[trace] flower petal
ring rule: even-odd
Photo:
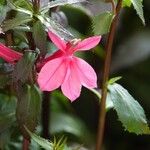
[[[60,38],[55,34],[53,32],[49,31],[48,34],[51,40],[56,46],[57,48],[63,51],[65,50],[66,46],[66,45],[65,41]]]
[[[0,57],[1,57],[6,61],[12,63],[15,61],[19,60],[22,56],[22,54],[11,49],[0,43]]]
[[[55,52],[54,53],[43,60],[41,60],[41,61],[37,63],[36,68],[37,66],[37,70],[39,70],[49,61],[56,58],[63,56],[64,53],[60,50],[59,50]]]
[[[88,50],[94,47],[100,42],[101,38],[101,36],[94,36],[92,37],[88,37],[90,38],[85,39],[77,44],[74,48],[74,51],[83,51]]]
[[[64,81],[61,87],[63,94],[67,97],[72,101],[73,101],[79,97],[80,95],[81,90],[81,86],[80,79],[78,75],[78,71],[76,70],[75,65],[73,61],[70,61],[70,63],[68,67],[66,76]]]
[[[62,83],[65,77],[66,72],[67,68],[67,65],[65,61],[61,58],[58,58],[54,59],[45,64],[39,73],[38,78],[38,83],[40,87],[41,90],[44,91],[51,91],[58,88]]]
[[[83,60],[79,58],[75,57],[76,65],[77,69],[78,67],[78,73],[80,78],[80,82],[81,80],[82,85],[88,88],[96,88],[97,86],[97,76],[94,70],[88,63]]]

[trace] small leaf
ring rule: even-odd
[[[23,56],[23,57],[17,64],[14,70],[13,75],[15,82],[20,81],[24,83],[28,78],[31,74],[32,72],[33,66],[36,59],[36,54],[33,52],[26,52]]]
[[[123,2],[122,6],[125,7],[130,7],[132,3],[131,0],[123,0]]]
[[[123,77],[119,76],[117,77],[111,78],[108,82],[108,84],[112,84],[121,79]]]
[[[32,20],[31,16],[25,15],[21,15],[19,16],[14,17],[16,18],[10,19],[9,19],[3,22],[2,25],[2,31],[6,32],[7,31],[11,29],[15,29],[14,28],[29,22]]]
[[[53,143],[48,141],[48,140],[45,139],[39,136],[38,136],[30,131],[29,130],[26,126],[25,128],[33,140],[37,143],[43,148],[47,150],[53,150]]]
[[[47,5],[41,9],[42,14],[43,13],[46,13],[49,9],[55,7],[69,4],[73,4],[81,2],[85,2],[87,0],[54,0],[56,1],[52,1],[47,4],[49,5]]]
[[[101,14],[94,17],[93,20],[93,30],[95,35],[100,35],[108,33],[111,25],[111,23],[113,19],[114,15],[110,12],[105,12]]]
[[[70,149],[67,149],[66,144],[66,138],[62,137],[59,139],[58,138],[58,142],[54,137],[54,142],[49,141],[41,137],[36,135],[37,134],[30,132],[25,126],[25,128],[33,140],[37,143],[43,148],[47,150],[68,150]]]
[[[34,131],[35,127],[36,127],[40,116],[41,104],[41,94],[38,88],[34,85],[31,86],[27,85],[23,85],[18,94],[17,110],[16,111],[17,120],[19,124],[19,126],[24,136],[28,138],[28,134],[27,134],[25,129],[24,128],[25,125],[30,131]]]
[[[143,12],[143,8],[142,1],[144,0],[131,0],[132,3],[136,11],[143,23],[145,26],[145,21]]]
[[[40,21],[36,21],[38,22],[34,23],[33,28],[33,36],[35,43],[37,47],[38,49],[39,47],[39,51],[40,50],[42,55],[45,55],[46,53],[46,44],[47,36],[43,26],[42,25]]]
[[[115,83],[113,84],[108,86],[109,92],[110,90],[110,95],[111,99],[113,102],[114,108],[117,112],[119,119],[122,123],[126,130],[127,130],[130,132],[132,132],[138,134],[149,134],[150,132],[146,119],[146,117],[143,109],[137,101],[129,94],[127,90],[122,87],[121,85]]]
[[[142,4],[143,0],[124,0],[123,2],[123,6],[127,6],[130,7],[132,2],[133,6],[141,20],[142,20],[142,21],[145,26],[145,21],[143,11],[143,5]]]

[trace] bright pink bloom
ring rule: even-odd
[[[88,88],[93,88],[97,87],[97,77],[95,72],[91,66],[83,60],[73,55],[75,51],[85,51],[90,49],[96,46],[100,41],[101,37],[99,36],[94,36],[86,39],[82,41],[78,41],[77,43],[67,42],[67,43],[51,32],[48,32],[49,36],[52,41],[52,42],[60,49],[51,56],[46,59],[46,62],[39,73],[38,78],[38,83],[42,91],[51,91],[57,89],[60,85],[62,91],[64,95],[70,99],[72,101],[79,97],[81,90],[82,85]]]
[[[22,57],[22,54],[11,49],[7,47],[0,43],[0,57],[1,57],[6,61],[10,63],[13,63],[18,60]]]

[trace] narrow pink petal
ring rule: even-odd
[[[63,51],[65,51],[66,45],[65,41],[60,38],[55,34],[53,32],[49,31],[48,34],[53,43],[55,44],[57,48]]]
[[[64,53],[60,50],[59,50],[55,52],[54,53],[43,60],[39,62],[38,61],[36,68],[37,66],[37,70],[39,70],[49,61],[56,58],[63,56]]]
[[[77,44],[74,48],[74,51],[83,51],[88,50],[94,47],[100,42],[101,38],[101,36],[94,36],[92,37],[88,37],[90,38],[85,39]]]
[[[39,73],[38,78],[38,83],[40,87],[41,90],[44,91],[51,91],[58,88],[62,83],[65,77],[65,76],[67,69],[67,65],[65,61],[61,58],[58,58],[54,59],[45,64]]]
[[[6,61],[10,63],[14,63],[12,62],[19,60],[22,56],[22,54],[11,49],[0,43],[0,57],[1,57]]]
[[[71,61],[67,70],[67,73],[64,81],[61,87],[63,94],[67,97],[72,101],[73,101],[79,97],[80,96],[81,88],[80,77],[79,79],[78,73],[75,67],[73,66],[75,65],[73,61]]]
[[[96,88],[97,86],[97,76],[94,70],[88,63],[83,60],[79,58],[75,57],[76,65],[77,69],[78,67],[78,73],[80,78],[80,82],[81,80],[82,85],[88,88]]]

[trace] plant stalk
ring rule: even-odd
[[[23,146],[22,150],[29,150],[30,141],[24,137],[23,140]]]
[[[50,137],[49,130],[49,126],[50,112],[50,92],[45,91],[44,93],[43,91],[43,95],[42,108],[42,137],[49,139]]]
[[[102,150],[102,146],[104,134],[105,120],[106,112],[105,105],[106,107],[107,90],[107,81],[108,83],[110,69],[111,61],[112,48],[115,34],[116,28],[118,21],[119,15],[121,8],[122,4],[122,0],[118,0],[118,1],[115,11],[115,16],[112,22],[110,30],[107,41],[106,46],[105,60],[104,65],[103,77],[102,86],[102,92],[101,103],[100,108],[99,117],[98,132],[97,137],[96,150]],[[112,7],[114,7],[113,5]]]

